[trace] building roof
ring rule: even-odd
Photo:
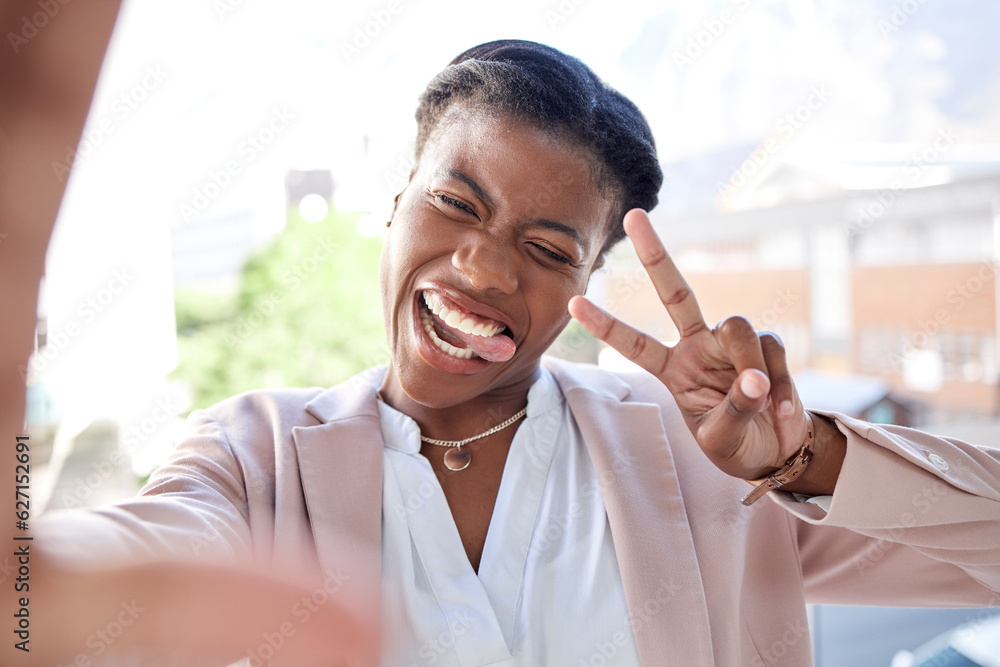
[[[834,411],[853,416],[858,416],[888,396],[890,392],[890,384],[882,379],[868,376],[825,373],[814,369],[807,369],[795,375],[794,379],[802,404],[809,409]]]

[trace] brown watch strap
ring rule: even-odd
[[[815,442],[815,425],[811,414],[806,410],[807,424],[807,434],[804,444],[793,456],[788,459],[782,467],[767,477],[759,480],[747,480],[757,487],[740,500],[745,507],[751,505],[772,490],[788,484],[798,478],[807,468],[813,457],[813,446]]]

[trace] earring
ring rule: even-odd
[[[391,226],[391,219],[388,221],[387,221],[385,226],[387,227],[387,228]]]

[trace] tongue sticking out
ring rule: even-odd
[[[481,358],[491,362],[504,362],[510,360],[516,352],[516,346],[512,338],[501,333],[505,328],[502,323],[466,311],[446,297],[429,290],[422,293],[422,317],[426,317],[428,326],[432,322],[439,336],[452,339],[444,341],[451,345],[460,340],[464,347],[470,350]],[[479,335],[470,331],[491,332],[494,335]]]
[[[467,333],[451,328],[450,333],[460,339],[479,356],[491,362],[503,362],[512,358],[516,350],[516,345],[512,339],[501,333],[488,337]]]

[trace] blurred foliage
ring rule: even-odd
[[[331,386],[387,358],[378,279],[379,238],[365,239],[356,232],[356,217],[331,211],[325,220],[315,223],[304,221],[290,210],[287,227],[271,244],[250,257],[243,269],[242,282],[236,293],[223,294],[179,289],[175,297],[180,363],[172,376],[189,387],[193,407],[205,407],[234,394],[255,388],[289,386]]]

